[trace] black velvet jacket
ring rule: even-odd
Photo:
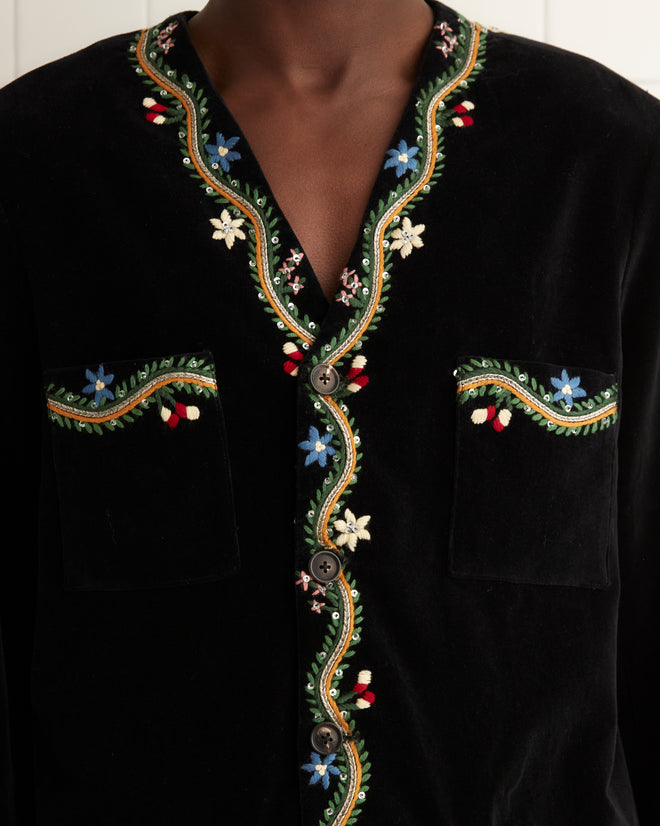
[[[216,826],[220,823],[383,826],[656,826],[660,821],[658,786],[658,489],[660,405],[660,103],[600,65],[561,50],[476,26],[436,4],[435,21],[414,93],[393,138],[335,300],[327,302],[235,119],[217,96],[188,38],[186,12],[142,33],[114,37],[21,78],[0,93],[3,309],[5,345],[4,460],[9,487],[1,568],[3,637],[0,822],[14,826]]]

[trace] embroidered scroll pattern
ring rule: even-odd
[[[370,669],[360,668],[356,675],[350,663],[360,644],[363,614],[358,586],[349,569],[351,556],[371,539],[370,515],[356,516],[346,505],[346,498],[356,487],[362,459],[360,434],[346,402],[367,385],[366,358],[359,352],[385,311],[390,285],[390,267],[423,246],[424,225],[412,221],[415,206],[434,187],[443,172],[445,128],[473,123],[466,113],[475,107],[461,98],[481,68],[485,51],[485,30],[460,18],[457,35],[445,24],[437,26],[438,48],[445,54],[447,68],[422,90],[417,101],[416,134],[401,139],[389,156],[394,175],[393,188],[371,211],[364,225],[361,270],[344,270],[338,299],[346,306],[346,321],[339,333],[318,347],[316,322],[300,312],[294,298],[305,285],[295,270],[303,253],[295,250],[282,254],[278,228],[285,223],[265,193],[241,178],[241,163],[237,142],[225,138],[226,124],[211,124],[204,89],[166,64],[156,42],[162,26],[143,31],[132,48],[131,60],[150,91],[149,103],[159,101],[155,110],[146,105],[148,119],[158,118],[158,124],[177,126],[183,165],[216,206],[221,226],[212,222],[222,241],[230,223],[245,238],[231,250],[247,250],[247,269],[254,281],[257,296],[284,336],[285,372],[306,379],[315,365],[332,366],[339,374],[339,387],[330,395],[317,392],[307,383],[310,412],[307,435],[300,444],[306,473],[317,473],[322,481],[309,503],[304,531],[310,554],[332,549],[342,559],[342,572],[328,584],[315,583],[306,571],[296,571],[296,583],[314,615],[326,619],[325,634],[307,674],[307,697],[313,720],[332,724],[344,734],[338,752],[324,757],[313,751],[301,768],[310,783],[330,794],[319,823],[328,826],[355,824],[369,788],[370,766],[365,746],[354,720],[355,711],[369,709],[375,700]],[[226,165],[213,156],[225,150]],[[352,673],[351,688],[342,687]]]
[[[51,383],[46,387],[46,402],[51,420],[58,425],[76,431],[101,435],[107,431],[122,429],[153,407],[157,408],[161,419],[172,429],[183,419],[196,420],[201,414],[198,401],[217,395],[217,384],[213,365],[202,358],[181,356],[148,363],[131,375],[115,381],[115,373],[106,374],[103,365],[81,371],[81,388],[79,392]],[[180,400],[186,396],[196,396],[196,404],[185,404]]]
[[[459,366],[456,372],[458,401],[462,404],[473,403],[470,418],[475,425],[490,423],[495,430],[500,432],[511,423],[514,411],[521,411],[546,430],[556,435],[589,435],[610,427],[616,420],[618,415],[616,383],[600,388],[591,396],[581,385],[580,375],[570,375],[566,369],[561,369],[557,375],[548,375],[546,380],[553,386],[550,390],[536,377],[508,362],[485,358],[481,359],[473,358]]]
[[[223,233],[229,222],[242,234],[247,230],[249,269],[260,299],[278,327],[307,348],[313,340],[316,324],[306,314],[300,317],[294,298],[303,285],[302,278],[297,280],[293,289],[288,280],[277,275],[281,248],[278,232],[280,217],[266,195],[257,188],[233,176],[240,167],[240,155],[234,137],[225,138],[223,133],[215,129],[211,135],[208,113],[208,99],[203,88],[185,74],[167,65],[155,45],[161,26],[142,31],[132,46],[130,57],[136,72],[144,81],[152,94],[145,101],[159,100],[160,125],[177,125],[182,163],[196,182],[217,207],[220,227],[214,223],[216,232]],[[224,235],[220,234],[215,238],[224,240]]]

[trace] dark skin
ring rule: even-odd
[[[413,86],[419,63],[432,26],[433,14],[424,0],[211,0],[190,22],[190,33],[195,47],[209,75],[244,134],[284,214],[302,246],[328,300],[333,298],[343,269],[356,242],[370,194]]]

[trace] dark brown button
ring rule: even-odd
[[[333,724],[329,723],[323,723],[315,726],[311,734],[311,742],[314,749],[319,755],[326,755],[336,753],[341,745],[342,741],[342,734],[339,728]]]
[[[310,373],[310,382],[314,390],[320,394],[329,395],[336,391],[340,382],[339,374],[333,366],[328,364],[318,364],[313,367]]]
[[[334,551],[324,550],[316,553],[310,558],[309,569],[314,580],[321,583],[328,583],[335,580],[340,574],[342,567],[341,561],[339,557]]]

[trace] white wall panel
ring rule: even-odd
[[[146,0],[113,0],[109,3],[92,2],[88,0],[16,0],[16,30],[17,72],[21,74],[41,64],[70,53],[97,40],[125,31],[136,29],[146,25]]]
[[[546,0],[454,0],[443,0],[444,3],[469,18],[487,27],[491,27],[538,40],[543,40],[545,36],[545,12]]]
[[[660,29],[660,0],[628,0],[623,8],[619,0],[456,0],[454,7],[487,26],[545,41],[592,58],[606,65],[660,97],[660,48],[657,43]]]
[[[4,85],[12,79],[15,73],[15,56],[14,45],[15,33],[14,0],[0,0],[0,87]]]
[[[188,4],[175,0],[147,0],[147,5],[148,23],[149,25],[163,21],[168,17],[183,10],[200,10],[205,3],[200,0],[194,0]]]
[[[660,27],[660,3],[656,0],[626,0],[625,5],[618,0],[598,0],[594,2],[577,2],[573,0],[549,0],[546,40],[562,46],[588,55],[632,79],[641,78],[660,80],[660,48],[658,44],[658,31]]]

